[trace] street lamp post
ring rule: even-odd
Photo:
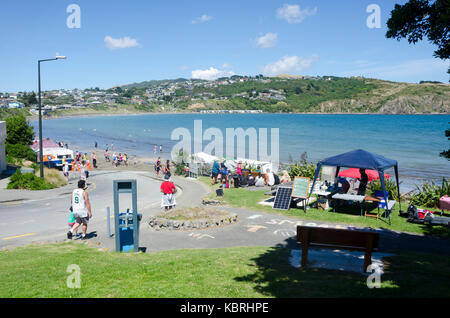
[[[51,59],[38,60],[38,91],[39,113],[39,148],[40,174],[40,178],[44,178],[43,159],[43,149],[42,130],[42,121],[41,100],[41,89],[40,68],[40,64],[41,62],[52,61],[62,59],[66,59],[66,57],[57,55],[55,58]]]

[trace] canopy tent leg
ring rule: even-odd
[[[385,200],[385,211],[387,219],[388,219],[389,225],[391,225],[390,216],[391,211],[389,209],[388,201],[389,195],[386,195],[385,181],[384,176],[384,171],[379,170],[378,173],[379,173],[380,181],[382,187],[384,202]]]

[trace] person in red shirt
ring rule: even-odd
[[[161,209],[162,208],[164,208],[166,212],[174,207],[175,207],[176,203],[174,194],[177,192],[176,188],[173,182],[170,181],[170,178],[167,174],[164,179],[166,180],[161,184],[161,185],[160,189],[162,193]]]

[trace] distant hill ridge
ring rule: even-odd
[[[262,110],[266,112],[303,112],[326,113],[374,113],[397,114],[450,114],[450,84],[428,81],[423,81],[419,84],[404,83],[358,77],[347,78],[332,76],[322,76],[318,77],[286,74],[281,74],[273,77],[264,77],[260,75],[253,77],[235,75],[230,78],[223,78],[213,81],[180,78],[169,80],[155,80],[119,86],[123,89],[140,90],[143,95],[146,89],[157,87],[161,85],[178,85],[171,103],[174,110],[187,111],[229,109]],[[198,83],[187,88],[182,82]]]

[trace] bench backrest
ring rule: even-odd
[[[297,241],[301,243],[307,242],[309,244],[325,245],[366,249],[368,241],[372,240],[372,249],[374,250],[378,249],[379,241],[379,233],[354,230],[338,229],[315,227],[301,226],[297,226]]]

